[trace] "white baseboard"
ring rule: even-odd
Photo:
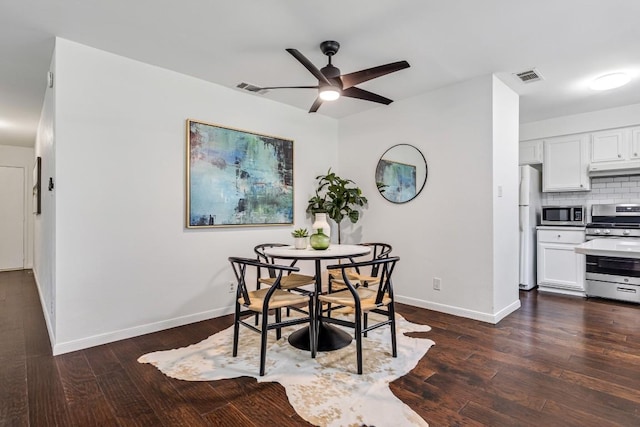
[[[519,299],[515,301],[503,309],[494,314],[476,311],[453,306],[426,301],[413,298],[400,296],[396,295],[395,298],[397,302],[418,307],[453,315],[481,321],[493,324],[496,324],[505,317],[518,309],[521,305]]]
[[[53,354],[57,355],[79,350],[116,341],[159,331],[226,315],[234,312],[234,306],[197,313],[147,324],[125,329],[109,332],[80,339],[55,344],[53,348]]]

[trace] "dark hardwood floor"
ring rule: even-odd
[[[400,304],[398,311],[411,321],[431,325],[432,331],[420,334],[431,339],[436,343],[412,372],[392,383],[392,391],[433,426],[473,425],[600,426],[640,426],[640,306],[543,294],[534,291],[521,293],[522,308],[495,326]],[[209,382],[187,382],[170,379],[148,364],[139,364],[135,359],[147,352],[184,346],[199,341],[232,324],[229,316],[58,356],[52,356],[33,276],[29,271],[0,273],[0,426],[264,426],[268,425],[289,426],[307,425],[292,409],[281,386],[273,383],[261,384],[250,378]]]

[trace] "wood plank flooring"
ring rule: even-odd
[[[392,391],[433,426],[527,426],[640,426],[640,306],[609,301],[558,296],[534,292],[521,292],[522,308],[495,326],[400,304],[397,310],[410,321],[429,324],[433,331],[415,334],[433,339],[436,343],[411,373],[391,383]],[[309,425],[299,417],[288,403],[283,387],[274,383],[259,383],[250,378],[209,382],[185,382],[167,378],[150,365],[137,363],[136,359],[143,353],[189,345],[231,325],[233,320],[228,316],[54,357],[51,352],[36,287],[30,271],[0,272],[0,426],[294,426]]]

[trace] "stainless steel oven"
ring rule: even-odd
[[[595,255],[587,255],[585,276],[586,292],[587,296],[593,296],[640,303],[640,259],[624,257]],[[592,222],[586,225],[586,240],[603,239],[617,239],[621,241],[640,241],[640,204],[604,204],[592,206]]]
[[[587,295],[628,301],[631,302],[640,302],[640,259],[587,255],[586,258],[586,271],[585,275],[587,290]]]

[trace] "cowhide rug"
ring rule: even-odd
[[[283,329],[283,339],[275,341],[275,331],[269,331],[270,338],[267,350],[265,376],[259,377],[259,335],[241,326],[240,333],[240,347],[238,357],[231,357],[233,327],[228,328],[194,345],[173,350],[153,352],[139,357],[138,362],[152,364],[169,377],[190,381],[208,381],[246,376],[255,378],[260,382],[278,382],[283,385],[291,405],[300,416],[314,425],[331,426],[373,425],[377,427],[388,426],[428,426],[425,421],[391,392],[389,383],[409,372],[435,343],[429,339],[413,338],[404,335],[409,332],[429,331],[430,327],[409,322],[401,316],[397,315],[398,358],[391,357],[390,327],[384,327],[371,331],[363,341],[363,375],[356,374],[355,340],[345,348],[335,351],[318,353],[317,359],[312,359],[309,352],[294,348],[287,341],[287,336],[301,326]],[[344,329],[353,334],[353,329]]]

